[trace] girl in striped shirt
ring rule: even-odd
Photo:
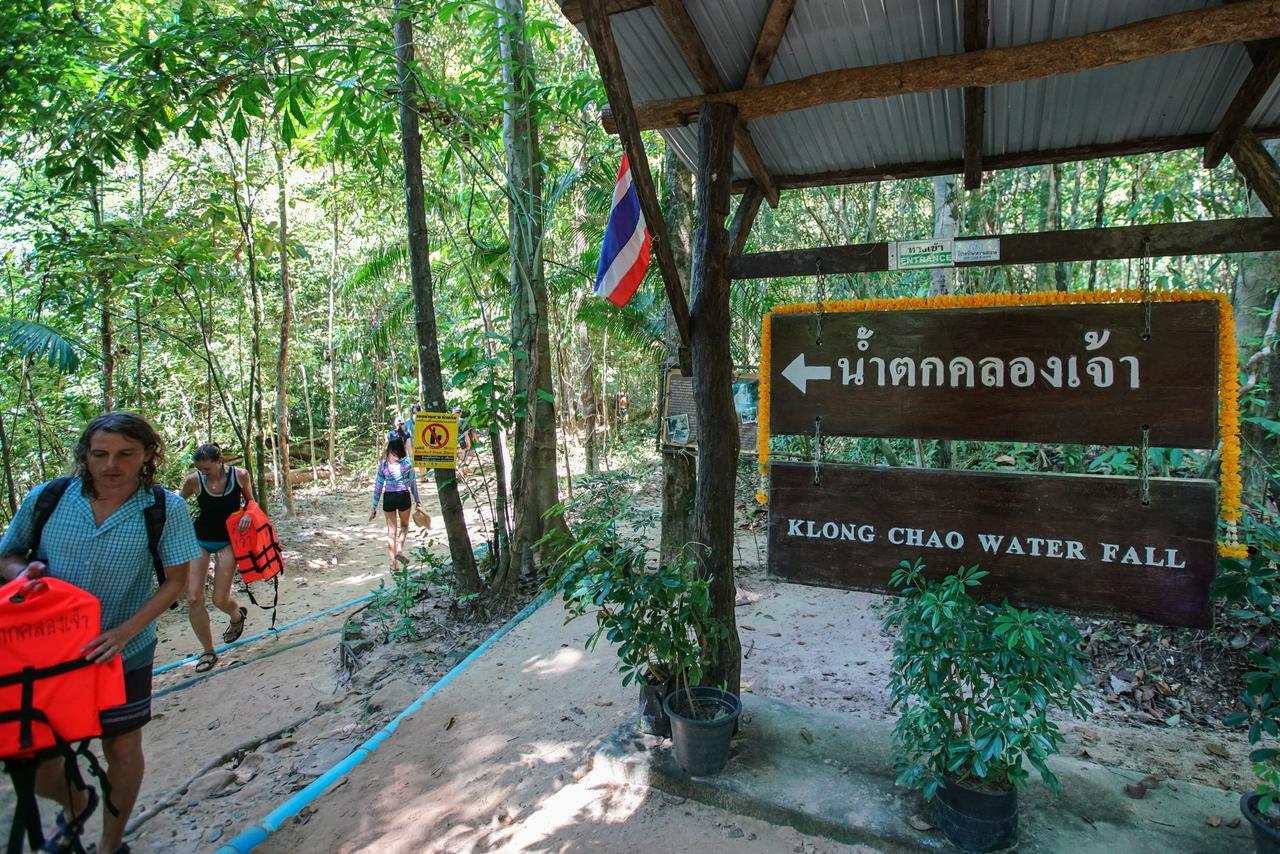
[[[407,457],[403,439],[398,432],[393,431],[387,434],[387,445],[377,467],[370,520],[376,517],[379,497],[382,497],[391,567],[395,570],[397,561],[408,566],[409,560],[403,552],[408,533],[411,507],[421,508],[417,487],[416,474],[411,462]]]

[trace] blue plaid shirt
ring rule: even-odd
[[[78,477],[71,482],[44,527],[36,558],[48,564],[48,574],[77,586],[95,595],[101,601],[101,628],[106,631],[123,623],[139,610],[155,592],[157,585],[152,558],[148,548],[143,510],[156,501],[148,490],[141,488],[98,527],[88,497],[83,495]],[[164,567],[187,563],[200,555],[187,503],[175,494],[167,492],[166,521],[157,549]],[[47,484],[40,485],[26,497],[0,542],[0,554],[26,553],[31,538],[37,495]],[[154,621],[126,644],[122,652],[126,671],[146,664],[156,637]]]

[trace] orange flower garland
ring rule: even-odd
[[[1066,293],[1054,291],[1023,294],[993,294],[951,295],[923,298],[834,300],[821,303],[822,312],[852,312],[989,307],[1017,307],[1074,304],[1094,304],[1159,302],[1217,301],[1219,312],[1219,430],[1221,446],[1220,518],[1226,523],[1227,539],[1217,545],[1219,554],[1225,557],[1247,557],[1247,547],[1238,542],[1237,525],[1241,515],[1241,497],[1238,364],[1234,332],[1234,319],[1230,303],[1224,294],[1207,291],[1145,291],[1127,290]],[[771,319],[774,314],[813,313],[817,307],[816,302],[778,306],[766,313],[762,321],[757,449],[759,470],[762,478],[767,474],[770,455],[770,381]],[[767,503],[767,497],[762,489],[757,491],[757,501]]]

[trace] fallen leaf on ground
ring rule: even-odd
[[[1147,789],[1155,789],[1159,787],[1160,783],[1160,778],[1154,775],[1148,775],[1141,780],[1139,784]]]
[[[1230,752],[1226,745],[1220,742],[1210,741],[1204,745],[1204,752],[1210,755],[1217,756],[1221,758],[1230,758]]]
[[[1206,825],[1213,827],[1219,827],[1222,823],[1222,817],[1219,815],[1211,815],[1206,818]]]
[[[451,716],[446,723],[444,727],[446,731],[450,730],[454,726],[456,719],[454,716]]]
[[[912,815],[909,820],[909,824],[918,831],[925,832],[932,830],[933,826],[923,819],[918,816]]]
[[[808,744],[812,744],[814,740],[810,732],[805,728],[801,726],[799,733],[803,740]]]
[[[1144,798],[1147,791],[1146,787],[1140,784],[1125,784],[1123,789],[1125,794],[1132,799],[1140,799]]]

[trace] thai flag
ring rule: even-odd
[[[649,260],[651,243],[627,158],[623,155],[613,194],[611,212],[606,226],[595,286],[595,293],[621,308],[629,301],[645,275]]]

